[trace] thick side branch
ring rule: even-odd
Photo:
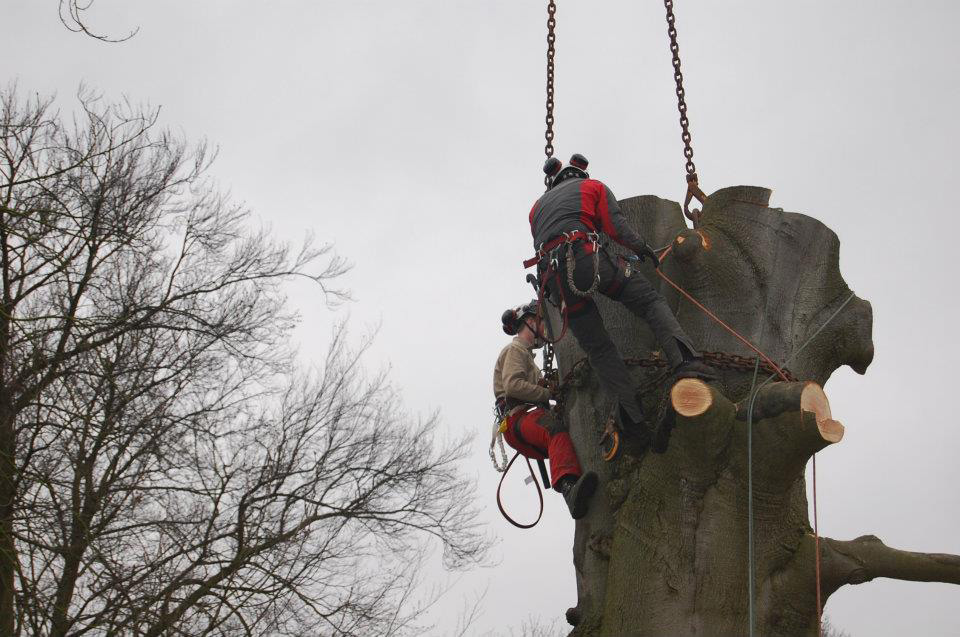
[[[832,419],[829,402],[821,387],[814,382],[779,382],[760,388],[753,402],[752,440],[754,464],[754,476],[765,489],[772,493],[788,493],[803,476],[804,469],[811,456],[824,448],[841,440],[844,433],[843,425]],[[742,424],[747,418],[751,402],[748,396],[737,405],[736,419]]]
[[[753,421],[774,417],[784,412],[801,410],[816,413],[817,422],[832,418],[830,406],[826,395],[818,384],[808,381],[802,382],[776,382],[762,387],[756,394],[753,404]],[[747,419],[750,401],[749,397],[737,404],[737,418],[742,421]]]
[[[829,582],[831,593],[843,585],[868,582],[878,577],[912,581],[960,584],[960,556],[945,554],[910,552],[887,547],[878,537],[866,535],[847,542],[822,537],[821,544],[823,555],[825,580]]]
[[[798,464],[800,469],[813,454],[831,444],[838,443],[844,436],[844,426],[832,418],[829,402],[821,387],[813,382],[777,382],[762,388],[757,393],[753,403],[753,424],[757,443],[761,448],[768,447],[765,453],[770,457],[781,457],[791,465]],[[750,405],[749,396],[737,405],[737,420],[746,421]]]

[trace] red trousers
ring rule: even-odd
[[[509,418],[507,427],[503,435],[509,445],[526,457],[538,460],[549,459],[551,486],[555,486],[559,479],[567,475],[579,477],[582,472],[570,437],[567,432],[552,434],[540,421],[541,417],[551,417],[543,408],[534,408],[527,411],[519,410]]]

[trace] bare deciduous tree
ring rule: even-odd
[[[457,567],[483,555],[487,542],[473,525],[468,486],[459,476],[462,441],[438,444],[435,417],[419,422],[405,414],[396,393],[382,375],[366,376],[339,327],[321,367],[299,370],[287,338],[296,318],[286,307],[281,285],[294,277],[308,277],[332,303],[344,295],[331,285],[347,266],[328,249],[306,242],[298,252],[249,229],[249,214],[216,191],[204,178],[210,155],[156,129],[156,111],[108,105],[82,92],[80,114],[69,127],[46,99],[22,100],[13,87],[0,96],[0,267],[3,288],[0,312],[0,635],[262,635],[383,635],[411,633],[419,609],[412,599],[418,560],[434,537],[442,543],[447,564]]]

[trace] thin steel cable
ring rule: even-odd
[[[754,636],[754,565],[752,474],[752,417],[756,395],[764,386],[777,377],[776,373],[772,374],[755,388],[760,359],[758,355],[751,388],[747,419],[748,435],[748,531],[748,566],[750,570],[748,611],[749,617],[749,631],[750,637]],[[818,635],[822,635],[821,576],[816,477],[816,454],[812,455],[812,483],[815,548],[815,568]],[[792,359],[801,353],[850,302],[856,294],[852,292],[847,298],[809,338],[783,362],[782,366],[786,367]]]
[[[777,365],[759,349],[726,324],[682,288],[668,277],[657,267],[657,274],[715,321],[748,346],[757,354],[756,364],[758,367],[761,356],[775,371],[756,388],[751,390],[751,396],[748,411],[748,455],[751,459],[748,463],[748,490],[750,519],[748,523],[748,566],[751,570],[750,580],[752,593],[753,566],[750,561],[753,552],[752,523],[752,419],[754,401],[757,393],[768,383],[779,376],[786,381],[790,380],[782,370],[791,360],[802,352],[849,303],[856,296],[853,292],[807,340],[782,363],[782,367]],[[818,633],[822,637],[822,622],[819,539],[816,491],[816,454],[813,455],[812,478],[816,559],[815,566]],[[751,624],[751,637],[753,628],[753,594],[748,602]],[[668,248],[661,257],[661,262],[672,251]],[[764,325],[761,320],[761,330]]]
[[[850,295],[839,307],[801,346],[784,361],[781,367],[786,366],[810,344],[822,331],[844,308],[856,295],[852,291]],[[756,390],[758,393],[765,385],[778,376],[778,373],[773,373],[758,386]]]

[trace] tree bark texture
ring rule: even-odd
[[[709,196],[698,230],[686,229],[679,204],[651,196],[628,198],[620,204],[650,246],[673,246],[661,270],[780,365],[786,363],[797,382],[770,382],[754,397],[752,417],[753,499],[755,566],[755,631],[757,635],[815,635],[817,628],[814,537],[809,518],[804,469],[813,454],[842,439],[844,428],[833,416],[821,387],[842,364],[863,374],[873,358],[871,305],[854,296],[838,271],[839,239],[828,227],[808,216],[768,207],[769,189],[740,186],[723,189]],[[672,425],[666,453],[622,454],[612,462],[604,462],[597,444],[613,403],[602,393],[588,365],[577,364],[585,355],[570,335],[556,347],[561,377],[567,377],[565,414],[583,467],[600,473],[602,484],[587,516],[577,522],[574,544],[578,605],[567,612],[573,636],[672,635],[735,635],[748,633],[748,413],[752,371],[721,368],[716,382],[688,381],[675,392],[662,367],[631,366],[649,420]],[[841,586],[880,577],[957,583],[960,578],[960,557],[896,552],[869,535],[846,543],[821,537],[822,601]],[[648,265],[632,276],[647,276],[664,296],[699,350],[754,356],[749,349],[664,282]],[[607,328],[625,360],[655,356],[656,344],[648,327],[619,304],[597,298]],[[841,310],[801,352],[799,348],[842,306]],[[760,370],[758,385],[770,375]]]

